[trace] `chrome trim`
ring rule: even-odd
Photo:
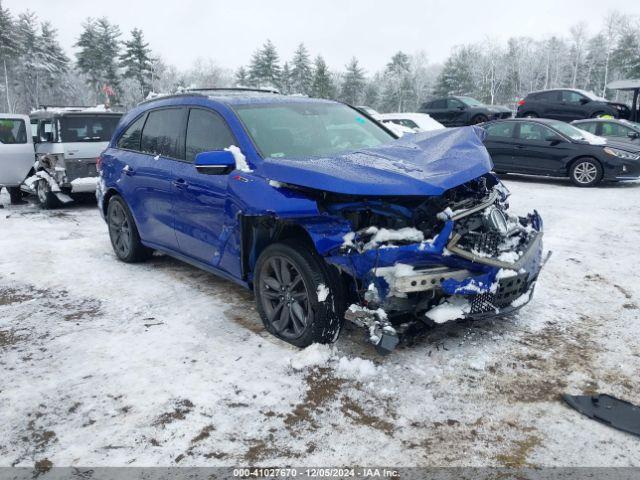
[[[479,263],[495,267],[510,269],[518,271],[531,251],[539,246],[542,240],[543,232],[537,232],[534,239],[529,244],[526,250],[515,263],[505,262],[489,257],[485,257],[479,256],[458,247],[456,246],[462,237],[459,233],[456,233],[449,242],[446,248],[452,253],[476,263]]]
[[[454,212],[450,218],[455,221],[465,217],[482,210],[495,203],[498,198],[499,194],[497,191],[493,190],[490,195],[488,199],[477,205],[471,208],[464,210]]]

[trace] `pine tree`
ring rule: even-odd
[[[336,95],[336,89],[330,72],[322,56],[318,55],[314,62],[314,68],[311,89],[311,95],[317,98],[334,99]]]
[[[236,71],[235,75],[234,84],[237,87],[246,87],[250,84],[248,74],[245,68],[241,67]]]
[[[438,78],[434,92],[435,96],[462,95],[468,95],[473,94],[475,87],[471,66],[474,64],[475,57],[472,47],[464,46],[455,50],[449,58],[445,62],[443,69]]]
[[[289,66],[288,62],[284,62],[280,76],[279,88],[281,93],[284,94],[299,93],[292,90],[292,77],[291,70]]]
[[[125,50],[120,58],[120,66],[125,69],[122,77],[135,79],[139,86],[141,99],[145,98],[151,90],[152,76],[153,68],[151,50],[148,43],[144,41],[143,33],[140,29],[134,28],[131,32],[131,39],[124,42]]]
[[[251,86],[269,88],[278,88],[280,84],[281,68],[279,64],[279,59],[276,48],[270,40],[267,40],[262,49],[258,49],[253,56],[249,68],[249,79]]]
[[[619,38],[617,45],[613,53],[612,60],[614,65],[624,78],[640,78],[640,43],[637,32],[631,29],[625,29]]]
[[[16,72],[24,104],[32,106],[39,106],[39,94],[41,66],[40,62],[38,32],[38,24],[37,17],[34,12],[27,11],[19,15],[15,31],[20,57],[16,67]]]
[[[365,81],[364,72],[360,67],[356,58],[354,57],[346,66],[346,71],[343,78],[340,95],[342,101],[352,105],[359,105],[366,82]]]
[[[406,110],[407,104],[416,102],[412,99],[415,95],[412,82],[410,70],[411,66],[409,56],[399,50],[391,59],[386,68],[384,76],[384,83],[385,85],[382,106],[383,110],[389,111],[402,112]]]
[[[96,100],[104,95],[110,102],[115,96],[119,87],[118,65],[116,61],[119,56],[120,41],[119,43],[120,30],[116,25],[112,25],[105,17],[97,20],[89,18],[83,25],[83,31],[75,45],[79,50],[76,55],[78,70],[87,76],[87,81],[94,93]]]
[[[313,77],[308,52],[303,43],[301,43],[295,51],[293,61],[292,60],[293,66],[291,73],[291,80],[292,92],[300,94],[309,95],[311,94],[311,85],[313,81]]]
[[[4,92],[7,108],[10,113],[14,110],[13,109],[9,87],[9,63],[18,56],[19,48],[17,41],[15,39],[15,27],[13,19],[9,10],[2,7],[2,3],[0,1],[0,61],[2,69],[2,73],[4,78]]]

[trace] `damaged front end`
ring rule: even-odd
[[[368,198],[329,194],[316,201],[329,221],[304,225],[324,259],[353,279],[353,292],[356,300],[346,311],[345,318],[368,329],[371,341],[383,353],[392,350],[398,342],[398,333],[417,319],[426,324],[438,324],[453,320],[510,314],[529,302],[542,264],[542,220],[536,211],[522,217],[508,214],[508,191],[493,174],[487,174],[448,190],[442,195],[427,197]]]

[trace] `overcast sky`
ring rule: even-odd
[[[383,68],[391,55],[400,49],[410,54],[423,50],[431,61],[440,62],[445,59],[451,47],[458,44],[479,41],[487,37],[503,40],[510,36],[523,35],[541,38],[551,34],[567,35],[570,26],[581,21],[587,22],[590,32],[598,31],[603,15],[614,9],[629,15],[640,15],[640,2],[636,0],[542,0],[524,2],[516,0],[340,0],[182,0],[176,1],[148,0],[0,0],[15,14],[28,9],[36,12],[41,20],[50,20],[58,30],[63,47],[71,54],[85,17],[107,16],[111,21],[120,25],[125,37],[133,27],[141,28],[154,51],[166,61],[182,68],[188,68],[197,57],[214,59],[219,65],[234,69],[248,62],[252,53],[269,37],[275,44],[282,59],[289,59],[298,43],[304,41],[313,56],[320,52],[332,68],[340,69],[354,55],[369,72]]]

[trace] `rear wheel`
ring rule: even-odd
[[[570,178],[574,185],[581,187],[592,187],[596,185],[601,181],[603,174],[602,168],[598,161],[586,158],[584,159],[579,159],[571,166],[570,173]]]
[[[146,247],[141,243],[140,237],[136,226],[130,211],[123,199],[120,196],[116,195],[110,199],[107,211],[107,220],[110,238],[114,251],[119,259],[128,263],[135,263],[144,261],[152,256],[153,250]]]
[[[51,187],[49,183],[45,179],[41,179],[36,182],[35,187],[36,193],[40,207],[44,209],[51,209],[56,207],[60,205],[60,203],[53,192],[51,191]]]
[[[254,280],[254,291],[258,310],[265,326],[270,333],[296,346],[304,348],[314,343],[329,343],[337,340],[343,321],[344,305],[342,285],[338,273],[306,245],[299,242],[286,241],[271,245],[264,250],[257,261]]]

